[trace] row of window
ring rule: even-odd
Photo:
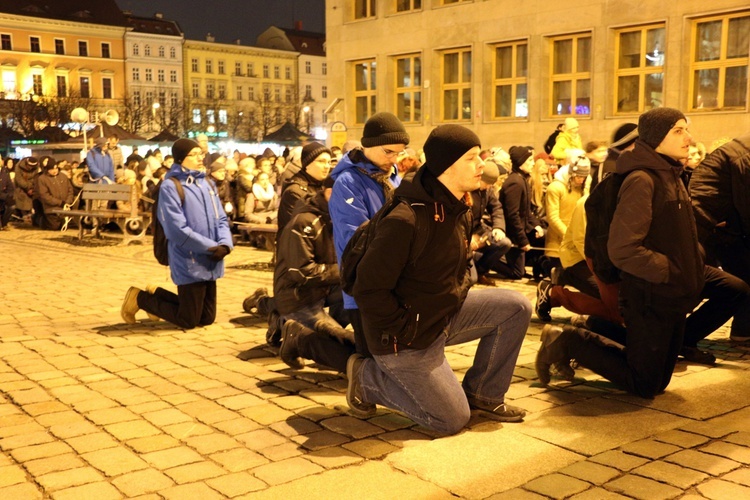
[[[312,62],[310,61],[305,61],[305,74],[312,74]],[[325,76],[326,74],[327,76],[327,64],[326,62],[322,62],[321,67],[321,75]]]
[[[703,18],[693,23],[689,72],[689,110],[747,110],[750,37],[750,14],[746,12]],[[614,80],[614,114],[635,114],[663,105],[665,50],[665,23],[617,29],[615,35]],[[547,84],[548,116],[587,116],[591,114],[592,104],[591,85],[593,52],[591,32],[546,38],[550,45],[550,75]],[[491,119],[528,118],[529,82],[528,40],[518,40],[489,45],[492,72],[488,82],[491,88],[489,109]],[[439,96],[440,116],[442,121],[466,121],[471,119],[473,111],[472,94],[473,53],[471,47],[461,47],[439,51]],[[404,122],[420,122],[422,118],[422,54],[392,56],[392,70],[395,81],[395,112]],[[356,122],[363,123],[377,110],[376,74],[377,66],[375,58],[351,63]]]
[[[29,52],[42,53],[43,49],[40,36],[29,36]],[[0,34],[0,49],[6,51],[13,51],[13,40],[11,34]],[[65,39],[54,38],[54,53],[58,55],[66,55],[65,43]],[[90,55],[89,50],[89,42],[85,40],[78,40],[78,56],[87,57]],[[100,43],[100,57],[105,58],[111,58],[111,45],[107,42]]]
[[[156,94],[152,91],[145,91],[145,102],[142,98],[142,94],[140,90],[135,90],[132,94],[132,103],[135,108],[138,108],[145,104],[145,106],[152,109],[156,109],[162,105],[166,105],[167,103],[173,108],[177,108],[180,103],[179,94],[175,91],[171,91],[169,94],[169,101],[167,101],[167,95],[165,91],[161,90]],[[154,106],[157,102],[160,106]]]
[[[243,62],[235,61],[234,76],[258,77],[255,73],[253,62],[247,62],[243,71]],[[206,74],[214,74],[214,60],[206,58],[204,67]],[[226,61],[222,60],[217,60],[217,74],[222,75],[226,74]],[[199,58],[191,58],[191,72],[196,73],[200,72]],[[292,80],[292,67],[288,65],[284,67],[284,79],[288,80]],[[262,70],[263,78],[270,79],[270,64],[263,64]],[[275,64],[273,70],[273,79],[281,79],[281,67]]]
[[[353,9],[351,13],[351,17],[356,20],[374,18],[377,14],[377,6],[378,0],[354,0],[353,5]],[[389,13],[399,13],[413,11],[417,11],[422,9],[422,0],[387,0],[385,3]],[[441,6],[461,3],[474,0],[432,0],[434,6]]]
[[[140,56],[140,47],[138,43],[134,43],[131,47],[131,54],[134,56]],[[146,57],[152,57],[152,52],[150,44],[145,44],[143,48],[143,55]],[[159,46],[157,50],[157,54],[159,58],[166,58],[166,50],[164,46]],[[177,51],[175,47],[169,47],[169,55],[170,59],[177,59]]]
[[[156,81],[160,83],[166,83],[166,71],[163,69],[157,69],[156,74]],[[132,80],[135,82],[141,82],[141,69],[135,66],[132,70]],[[145,82],[153,82],[154,80],[153,68],[145,68],[144,73]],[[178,83],[178,74],[177,70],[169,70],[169,83]]]
[[[103,76],[100,80],[100,88],[101,92],[95,92],[92,88],[92,78],[89,74],[79,76],[78,84],[78,95],[83,98],[87,98],[100,97],[106,99],[113,99],[113,78],[109,76]],[[15,70],[2,70],[2,93],[5,98],[17,98],[19,93],[17,85],[17,74]],[[69,81],[69,75],[65,72],[60,71],[56,74],[55,85],[56,91],[58,96],[69,96],[71,92]],[[35,95],[44,95],[43,76],[41,72],[34,72],[31,76],[31,93]]]
[[[209,80],[205,82],[205,94],[201,95],[201,83],[198,79],[191,82],[191,97],[195,99],[199,99],[203,97],[207,99],[213,99],[217,98],[223,100],[228,98],[226,82],[216,82]],[[245,95],[249,101],[255,100],[255,88],[251,86],[236,85],[234,99],[240,101],[245,100]],[[311,85],[305,85],[303,101],[314,101],[315,99]],[[285,94],[284,101],[290,104],[294,99],[294,93],[291,87],[286,87],[284,94]],[[281,94],[282,90],[280,86],[273,89],[273,100],[276,102],[282,102]],[[327,85],[321,86],[321,99],[327,99],[328,95]],[[264,91],[266,98],[271,99],[271,89],[269,85],[264,85]]]

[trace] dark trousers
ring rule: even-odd
[[[676,304],[668,297],[651,296],[649,286],[626,280],[620,286],[620,303],[627,328],[626,337],[626,347],[607,338],[582,328],[566,328],[564,332],[567,355],[577,360],[580,364],[611,381],[629,392],[645,398],[652,398],[663,391],[669,384],[683,340],[685,321],[685,309]]]
[[[366,357],[373,357],[368,348],[360,311],[357,309],[347,309],[346,311],[348,315],[349,321],[354,331],[356,352]]]
[[[14,202],[12,199],[8,200],[0,200],[0,227],[4,227],[7,226],[13,214],[13,210]]]
[[[706,248],[709,262],[718,261],[723,270],[735,276],[750,286],[750,250],[744,240],[738,240],[729,244],[723,244],[707,245]],[[736,313],[734,317],[731,329],[731,334],[743,337],[750,336],[750,307],[741,307]]]
[[[585,260],[583,260],[573,265],[563,269],[560,277],[560,281],[556,285],[569,285],[575,288],[581,292],[597,299],[601,299],[598,286]]]
[[[683,345],[687,347],[696,347],[698,342],[704,339],[744,309],[750,308],[750,286],[740,279],[726,272],[711,266],[705,266],[705,284],[701,294],[701,299],[707,299],[686,318]],[[599,334],[624,345],[627,341],[626,329],[622,326],[596,317],[589,317],[587,324],[589,328]]]
[[[183,285],[178,285],[176,294],[160,287],[152,294],[143,291],[138,294],[138,306],[142,309],[184,329],[191,329],[197,326],[204,326],[212,324],[215,320],[217,299],[216,281],[205,281]]]
[[[498,261],[494,264],[493,269],[502,277],[510,279],[519,279],[523,278],[525,274],[526,258],[526,253],[516,246],[513,246],[505,255],[506,262]],[[536,238],[534,230],[527,234],[527,237],[532,247],[544,247],[544,238]]]
[[[479,257],[476,261],[476,269],[479,276],[483,275],[492,269],[502,256],[507,254],[512,249],[512,244],[508,238],[504,238],[497,242],[481,248],[475,252],[475,255],[479,254]]]

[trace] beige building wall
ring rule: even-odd
[[[356,123],[355,88],[353,65],[357,60],[374,59],[376,63],[376,110],[397,112],[395,87],[396,69],[392,58],[404,54],[419,54],[422,64],[422,117],[406,126],[415,146],[420,147],[431,129],[446,121],[440,116],[442,75],[441,50],[469,47],[472,53],[470,94],[472,106],[470,118],[455,121],[476,130],[485,146],[528,144],[540,147],[563,117],[551,114],[552,37],[587,32],[591,35],[590,115],[578,117],[583,140],[609,140],[614,129],[622,123],[636,121],[640,111],[616,112],[615,80],[617,29],[664,22],[665,35],[662,105],[683,109],[692,121],[691,129],[696,138],[708,144],[718,137],[733,136],[750,129],[746,83],[741,91],[745,96],[743,106],[729,110],[691,110],[691,41],[695,18],[744,11],[750,16],[750,7],[746,0],[731,0],[666,2],[662,0],[622,1],[580,0],[573,4],[546,0],[463,0],[443,5],[444,0],[422,0],[420,9],[396,13],[397,6],[405,3],[394,0],[326,0],[329,104],[343,100],[331,109],[328,122],[340,120],[347,123],[349,138],[360,138],[363,124]],[[496,119],[492,117],[494,44],[525,40],[528,47],[528,117]],[[355,8],[374,8],[375,16],[356,20]],[[744,65],[747,76],[747,52],[745,48]]]

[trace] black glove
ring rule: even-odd
[[[224,259],[226,255],[230,254],[230,249],[225,245],[221,245],[208,248],[208,251],[212,253],[211,259],[218,262]]]

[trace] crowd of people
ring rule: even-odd
[[[314,141],[280,155],[209,154],[206,138],[176,140],[169,158],[157,151],[143,159],[130,157],[116,164],[116,142],[99,140],[86,159],[90,182],[130,182],[144,193],[141,203],[157,202],[155,213],[168,241],[169,265],[177,294],[160,287],[129,288],[122,305],[122,319],[131,324],[140,310],[185,329],[213,323],[216,315],[216,281],[224,275],[223,260],[235,247],[231,221],[276,225],[273,293],[261,287],[243,301],[244,310],[268,318],[267,340],[287,365],[300,370],[308,359],[348,376],[347,401],[354,416],[370,418],[378,405],[394,409],[426,427],[450,434],[465,426],[473,409],[510,423],[523,420],[526,411],[504,401],[532,312],[545,324],[535,365],[540,383],[574,379],[576,366],[588,368],[633,394],[650,399],[666,390],[679,355],[691,362],[713,365],[716,358],[697,344],[733,317],[730,339],[750,341],[750,255],[745,236],[750,233],[750,206],[745,187],[750,181],[750,135],[715,143],[708,150],[691,136],[685,114],[673,108],[655,108],[614,130],[612,140],[583,140],[579,123],[571,117],[560,124],[539,153],[532,146],[486,147],[471,129],[453,124],[436,126],[420,149],[409,148],[411,138],[397,116],[382,111],[366,122],[361,140],[348,142],[339,150]],[[15,165],[11,159],[0,171],[4,227],[9,212],[41,214],[73,202],[76,184],[57,175],[72,168],[48,158],[25,158]],[[444,347],[479,340],[473,362],[459,383],[445,356]],[[535,305],[520,293],[503,288],[501,279],[537,282]],[[553,311],[560,306],[574,313],[569,324],[553,323]],[[352,244],[366,232],[366,244],[352,264]],[[40,227],[55,227],[45,214]]]

